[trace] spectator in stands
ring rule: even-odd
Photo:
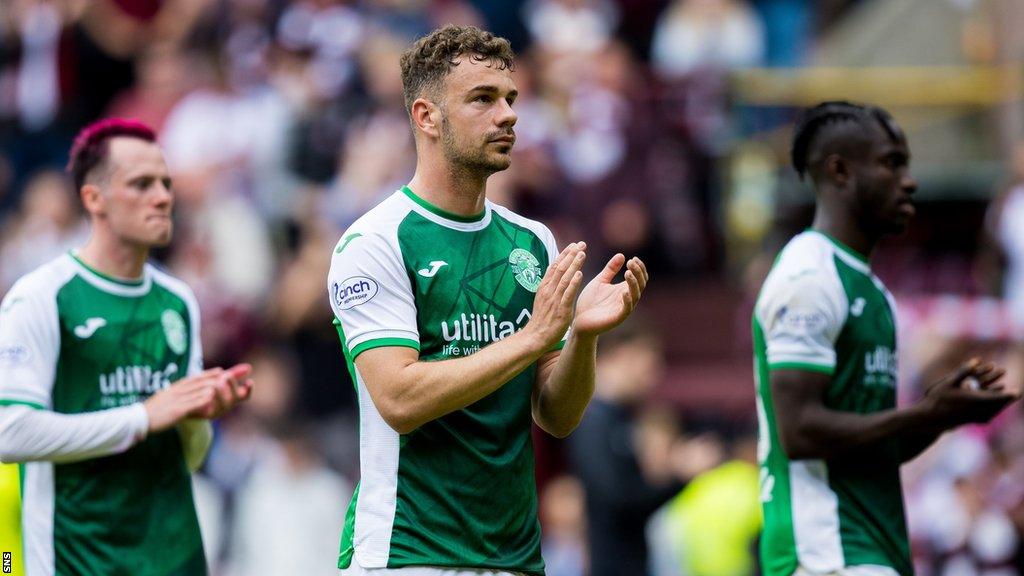
[[[18,211],[8,217],[0,229],[0,293],[5,292],[17,278],[75,246],[82,244],[88,235],[88,230],[79,205],[64,174],[55,170],[45,170],[34,175],[28,182]]]
[[[657,25],[653,42],[651,60],[657,70],[667,77],[681,77],[703,68],[730,70],[758,65],[763,59],[765,49],[764,26],[756,12],[743,0],[675,0],[663,14]]]
[[[679,492],[686,482],[701,472],[717,464],[721,455],[721,445],[707,439],[682,439],[670,415],[662,411],[641,412],[647,394],[660,379],[664,363],[660,336],[638,319],[633,319],[601,338],[594,396],[580,425],[569,439],[570,460],[585,489],[590,576],[644,575],[648,573],[647,546],[645,527],[651,513]]]

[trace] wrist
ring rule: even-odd
[[[549,344],[547,339],[537,331],[531,330],[528,324],[524,329],[509,337],[509,340],[515,339],[524,347],[527,354],[531,356],[539,357],[545,353],[553,344]]]
[[[572,328],[569,332],[566,346],[572,344],[578,347],[596,347],[598,341],[599,335],[598,333],[581,333]]]

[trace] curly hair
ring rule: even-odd
[[[410,111],[413,102],[425,92],[435,96],[440,89],[444,78],[458,64],[457,60],[460,56],[468,54],[476,61],[481,62],[485,61],[501,70],[514,70],[514,61],[515,55],[508,41],[491,33],[472,26],[457,26],[449,24],[417,40],[402,54],[400,62],[406,110]]]

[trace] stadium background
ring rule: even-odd
[[[790,125],[799,106],[837,97],[887,106],[909,133],[919,212],[908,233],[883,245],[874,266],[900,303],[902,398],[912,400],[929,377],[973,349],[1007,362],[1011,378],[1024,378],[1024,66],[1024,3],[1016,0],[710,0],[2,0],[0,9],[0,295],[22,274],[83,240],[88,231],[62,169],[73,133],[91,120],[108,115],[138,117],[159,129],[178,195],[175,242],[157,258],[192,285],[201,303],[207,364],[253,361],[259,386],[251,402],[218,425],[218,439],[196,487],[214,575],[331,574],[344,510],[358,475],[354,402],[324,290],[331,247],[349,222],[409,179],[415,162],[402,101],[397,57],[410,40],[445,22],[476,24],[510,39],[518,53],[518,139],[512,168],[491,178],[488,197],[550,225],[560,242],[587,239],[594,265],[615,251],[644,256],[653,276],[639,319],[655,337],[645,370],[635,372],[637,390],[651,386],[629,442],[652,486],[673,473],[656,469],[672,455],[717,468],[656,514],[647,532],[656,576],[756,574],[751,555],[758,520],[749,322],[754,295],[778,247],[810,222],[812,195],[786,165]],[[1014,575],[1024,568],[1024,420],[1018,405],[989,427],[957,431],[904,470],[915,561],[922,575]],[[549,576],[586,575],[583,492],[563,443],[537,434],[538,474]],[[5,496],[0,541],[10,543],[18,469],[6,466],[0,481]]]

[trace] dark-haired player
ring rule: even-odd
[[[577,425],[593,392],[597,337],[621,323],[635,308],[648,278],[641,260],[616,254],[594,280],[582,287],[583,243],[572,243],[559,254],[549,229],[486,200],[486,179],[510,165],[517,90],[510,74],[514,56],[507,41],[476,28],[447,26],[421,39],[402,55],[402,79],[417,151],[417,170],[411,182],[356,221],[336,246],[328,281],[331,302],[359,399],[361,480],[345,522],[339,565],[349,575],[476,576],[543,573],[530,421],[554,435],[567,436]],[[625,281],[611,283],[625,264]]]
[[[134,121],[106,120],[89,126],[78,135],[67,165],[91,222],[91,236],[83,247],[57,258],[19,279],[0,304],[0,461],[22,463],[22,547],[12,552],[24,555],[27,576],[62,574],[205,575],[206,565],[190,486],[190,473],[203,461],[212,437],[207,419],[218,416],[249,396],[248,366],[203,371],[198,310],[193,294],[183,282],[146,263],[149,251],[171,241],[173,197],[169,175],[153,131]]]
[[[805,111],[795,130],[791,160],[800,177],[810,176],[816,193],[816,212],[812,228],[792,239],[781,252],[758,297],[753,317],[762,498],[766,524],[761,544],[763,571],[768,576],[812,575],[885,576],[913,574],[904,517],[899,468],[945,431],[963,423],[987,421],[1020,395],[997,383],[1004,371],[974,359],[928,388],[924,398],[908,408],[896,410],[897,357],[894,300],[870,267],[870,256],[881,237],[903,231],[914,212],[911,199],[917,185],[909,173],[909,152],[905,136],[890,115],[878,107],[828,101]]]

